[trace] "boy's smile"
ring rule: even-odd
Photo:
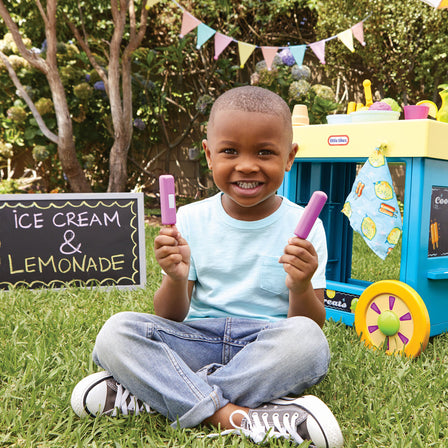
[[[209,166],[213,173],[215,184],[224,194],[222,199],[224,208],[229,215],[239,220],[257,220],[269,216],[280,206],[281,199],[275,195],[283,180],[284,172],[291,168],[297,148],[297,144],[290,144],[291,129],[286,129],[285,120],[279,115],[237,110],[221,110],[216,113],[212,126],[208,129],[208,139],[203,141],[203,145]]]

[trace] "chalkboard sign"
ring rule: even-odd
[[[432,189],[431,200],[430,223],[430,227],[428,247],[428,257],[439,257],[448,255],[448,187],[440,186],[433,186]]]
[[[145,285],[146,279],[143,193],[74,194],[36,194],[0,195],[0,289],[10,289],[14,287],[39,288],[60,288],[68,286],[115,286],[119,288],[130,288]]]

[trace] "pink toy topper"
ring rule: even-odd
[[[327,196],[324,192],[320,191],[315,191],[312,196],[304,211],[294,232],[294,234],[300,238],[305,239],[307,238],[315,222],[327,200]]]
[[[176,222],[176,211],[175,188],[174,177],[171,175],[161,175],[159,179],[160,199],[162,224],[165,225],[174,225]]]

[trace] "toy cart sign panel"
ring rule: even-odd
[[[428,250],[428,256],[433,257],[448,256],[448,187],[444,187],[432,186],[431,202],[430,223],[430,228]]]
[[[36,288],[60,288],[68,286],[115,286],[119,288],[131,288],[144,285],[146,281],[143,194],[115,193],[113,194],[54,194],[24,195],[0,195],[0,289],[10,289],[15,287]]]

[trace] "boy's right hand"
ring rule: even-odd
[[[166,274],[174,280],[182,280],[188,278],[188,276],[190,265],[190,249],[186,240],[181,235],[175,226],[164,227],[160,230],[159,235],[155,238],[154,243],[155,256],[157,261]]]

